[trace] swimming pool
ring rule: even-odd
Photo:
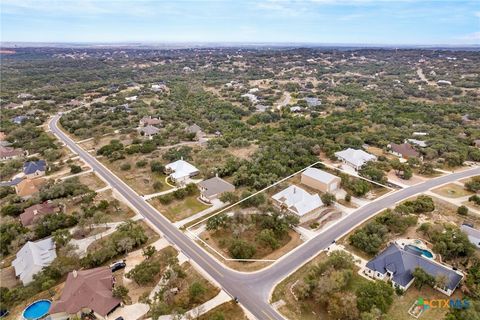
[[[422,255],[428,258],[433,258],[433,254],[428,250],[422,249],[416,246],[412,245],[406,245],[405,247],[417,252],[418,252]]]
[[[28,306],[23,312],[23,318],[29,320],[34,320],[39,319],[43,317],[48,313],[51,303],[51,301],[47,300],[38,300]]]

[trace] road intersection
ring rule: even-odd
[[[278,260],[269,267],[252,273],[239,272],[228,268],[194,242],[155,209],[125,183],[110,171],[93,156],[84,150],[58,127],[58,122],[62,114],[58,114],[51,119],[49,126],[52,133],[84,161],[133,207],[161,232],[168,241],[198,265],[216,281],[228,293],[234,297],[238,297],[240,304],[258,319],[285,319],[269,303],[270,293],[275,284],[296,270],[330,245],[334,240],[338,239],[360,224],[380,211],[414,195],[424,192],[432,188],[460,179],[480,174],[480,167],[435,178],[408,188],[402,189],[372,202],[358,209],[346,219],[340,221],[317,236]]]

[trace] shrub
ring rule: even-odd
[[[136,167],[141,168],[145,167],[147,165],[147,161],[145,160],[140,160],[136,162]]]
[[[120,168],[121,170],[126,171],[131,169],[131,165],[129,163],[125,163],[121,165]]]
[[[256,251],[255,247],[251,244],[243,240],[239,239],[236,239],[231,241],[229,248],[229,252],[232,257],[236,259],[249,259],[253,257],[256,252]]]
[[[468,208],[466,206],[462,205],[463,206],[458,207],[457,212],[459,215],[463,215],[464,216],[468,215]]]
[[[70,165],[70,171],[72,174],[76,174],[81,172],[82,170],[82,168],[80,166],[76,165]]]

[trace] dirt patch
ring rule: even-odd
[[[0,282],[2,287],[12,288],[20,284],[20,280],[19,282],[15,275],[15,271],[13,266],[10,266],[5,268],[0,269]]]
[[[89,173],[87,174],[83,174],[78,177],[81,183],[88,186],[91,190],[97,190],[106,187],[106,183],[104,182],[93,173]]]

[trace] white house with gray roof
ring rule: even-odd
[[[170,163],[165,166],[165,173],[168,174],[170,179],[175,183],[179,185],[185,185],[190,178],[198,174],[199,174],[199,170],[195,167],[182,159],[181,159],[174,162]]]
[[[358,171],[365,164],[370,161],[376,161],[377,157],[362,150],[350,148],[343,150],[335,153],[335,156],[344,163],[349,166]]]
[[[283,190],[272,196],[276,203],[279,207],[287,209],[292,213],[299,217],[300,221],[304,222],[314,218],[320,213],[318,209],[322,207],[323,203],[320,198],[319,194],[311,194],[296,185],[292,185],[287,188]]]
[[[462,273],[451,268],[445,265],[441,264],[430,258],[423,256],[421,251],[417,250],[412,250],[407,247],[403,248],[393,242],[389,247],[368,262],[365,267],[364,274],[372,278],[386,281],[390,280],[394,286],[403,290],[407,290],[415,280],[413,273],[417,267],[422,269],[428,274],[439,280],[441,276],[445,281],[445,287],[440,287],[436,286],[435,289],[449,296],[452,294],[459,285],[463,277]]]
[[[15,270],[15,274],[21,281],[25,285],[29,283],[33,280],[33,276],[39,272],[45,267],[51,264],[56,257],[55,244],[52,238],[48,238],[35,242],[28,241],[16,254],[16,259],[11,263]]]

